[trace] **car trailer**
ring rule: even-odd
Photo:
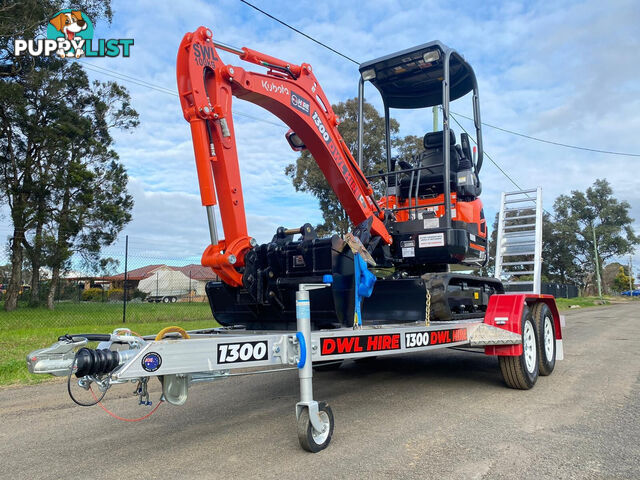
[[[232,376],[232,370],[288,366],[299,369],[300,399],[295,408],[300,445],[307,451],[316,452],[328,447],[334,430],[334,417],[328,403],[313,399],[313,365],[376,356],[394,355],[454,347],[484,348],[485,354],[498,356],[502,375],[509,388],[531,389],[540,375],[551,375],[556,361],[563,358],[561,321],[553,296],[532,294],[497,294],[490,297],[487,310],[482,317],[455,321],[422,322],[410,324],[370,326],[311,331],[309,290],[330,286],[330,278],[325,278],[326,283],[300,284],[296,294],[297,332],[249,331],[228,327],[187,332],[178,327],[167,327],[152,340],[133,335],[130,331],[121,329],[110,335],[66,335],[50,347],[34,351],[26,357],[30,373],[47,373],[60,376],[75,374],[81,387],[88,389],[94,382],[103,395],[112,384],[138,382],[137,394],[141,404],[150,405],[146,384],[151,377],[158,377],[162,384],[162,400],[180,406],[186,401],[190,384]],[[97,350],[85,348],[88,341],[102,341]],[[255,374],[279,371],[272,368],[250,372]]]

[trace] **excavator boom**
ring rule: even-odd
[[[359,225],[371,220],[371,235],[380,237],[386,245],[392,242],[391,237],[380,218],[378,207],[372,196],[372,189],[336,128],[339,122],[309,64],[296,65],[247,48],[239,49],[214,41],[212,31],[201,26],[194,32],[186,34],[181,43],[177,59],[177,82],[184,117],[190,123],[202,203],[210,213],[211,244],[204,253],[202,263],[213,268],[223,281],[232,286],[242,286],[242,274],[237,270],[245,265],[245,255],[256,243],[248,236],[232,113],[232,98],[236,97],[263,107],[287,124],[312,155],[354,225]],[[266,73],[257,73],[223,63],[218,53],[218,49],[236,54],[240,59],[267,68]],[[218,239],[212,207],[219,204],[225,239]]]

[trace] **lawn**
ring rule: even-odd
[[[54,311],[23,307],[11,312],[0,311],[0,385],[38,383],[53,378],[47,375],[33,375],[28,373],[25,358],[30,351],[50,345],[56,341],[59,336],[68,333],[108,333],[119,327],[126,327],[141,335],[153,334],[170,325],[178,325],[188,330],[218,326],[213,319],[208,303],[185,303],[163,304],[135,303],[127,305],[126,323],[122,323],[122,304],[116,304],[81,302],[83,303],[58,303]]]
[[[605,297],[601,299],[598,297],[577,297],[575,298],[556,298],[556,302],[559,310],[569,310],[572,305],[577,305],[583,308],[586,307],[606,305],[610,304],[611,297]]]

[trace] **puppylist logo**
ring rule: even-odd
[[[19,56],[26,54],[33,56],[49,56],[54,54],[62,58],[105,57],[130,56],[130,48],[134,43],[133,39],[94,39],[94,27],[88,16],[80,10],[65,9],[55,14],[47,24],[47,39],[16,39],[14,43],[14,55]]]

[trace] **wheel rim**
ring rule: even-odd
[[[323,444],[327,439],[329,435],[330,429],[330,422],[329,417],[327,413],[323,411],[319,411],[319,416],[325,431],[317,432],[311,424],[311,432],[315,443],[319,445]]]
[[[535,338],[534,329],[530,321],[527,320],[524,325],[523,340],[523,346],[526,368],[529,373],[533,373],[535,369],[536,361],[536,343]]]
[[[547,316],[544,320],[544,337],[545,353],[547,360],[551,361],[553,357],[554,341],[553,329],[551,319]]]

